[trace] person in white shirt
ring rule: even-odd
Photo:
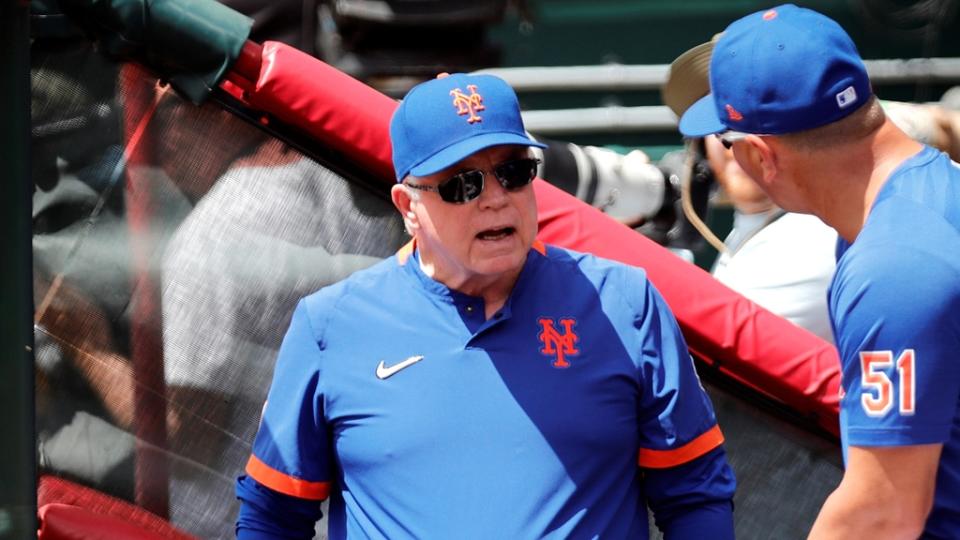
[[[737,164],[730,150],[725,149],[716,137],[707,137],[704,142],[709,163],[717,181],[731,201],[734,209],[733,228],[724,241],[726,251],[720,253],[712,269],[715,278],[754,302],[829,341],[834,342],[828,314],[826,291],[830,283],[835,267],[836,232],[814,216],[784,212],[771,201]]]

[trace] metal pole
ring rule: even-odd
[[[34,377],[32,321],[33,302],[32,290],[31,213],[32,186],[29,158],[30,130],[29,27],[29,2],[25,0],[0,1],[0,97],[3,121],[0,126],[0,165],[4,170],[0,178],[0,316],[0,445],[0,540],[35,538],[37,529],[35,428],[34,419]]]
[[[493,74],[505,79],[517,92],[584,91],[627,91],[658,90],[665,80],[669,71],[669,65],[632,65],[611,64],[592,66],[524,67],[484,69],[479,72]],[[916,58],[904,59],[864,60],[872,82],[876,85],[927,82],[947,83],[960,81],[960,58]]]
[[[522,112],[525,127],[531,132],[537,135],[550,136],[575,133],[614,133],[667,132],[676,133],[677,121],[672,111],[667,106],[639,106],[633,107],[609,106],[607,107],[551,110],[531,110]]]
[[[127,182],[125,192],[127,219],[131,242],[134,282],[131,300],[131,359],[136,383],[134,387],[135,477],[135,500],[138,505],[165,519],[169,518],[169,464],[167,450],[167,410],[160,317],[160,286],[151,274],[151,259],[157,248],[151,228],[157,225],[154,220],[155,195],[151,178],[143,173],[143,166],[153,162],[151,140],[146,136],[140,139],[142,122],[150,122],[158,103],[153,93],[131,92],[125,96],[124,112],[124,137],[127,149],[126,166]],[[127,63],[120,74],[127,87],[149,84],[154,80],[142,66]]]

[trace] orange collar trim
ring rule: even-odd
[[[397,259],[400,266],[405,265],[409,258],[414,252],[416,249],[416,239],[412,239],[399,249],[396,254]]]
[[[542,241],[538,240],[534,240],[532,245],[532,249],[545,256],[546,254],[546,247]]]

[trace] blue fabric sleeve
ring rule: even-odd
[[[323,301],[328,296],[312,295],[298,304],[280,349],[271,386],[253,447],[253,455],[263,466],[248,467],[246,472],[267,487],[288,495],[319,500],[325,498],[332,467],[324,408],[320,363],[321,347],[313,326],[308,302],[316,297]]]
[[[635,306],[634,328],[638,341],[638,370],[642,392],[638,413],[641,454],[641,466],[649,466],[644,461],[644,451],[670,452],[685,446],[714,428],[717,424],[712,405],[701,385],[687,346],[676,321],[666,303],[653,286],[648,281],[642,306]],[[706,444],[697,455],[705,453],[720,443],[718,439],[714,444]]]
[[[950,293],[958,278],[957,267],[942,252],[941,244],[919,239],[891,247],[870,245],[865,238],[865,245],[852,247],[841,264],[831,292],[831,302],[843,371],[844,396],[841,401],[841,420],[846,444],[860,446],[884,446],[941,443],[949,439],[960,393],[960,363],[955,361],[960,327],[958,296]],[[925,229],[925,234],[936,227],[934,222]]]
[[[644,470],[644,489],[648,504],[653,512],[656,525],[664,534],[665,539],[710,538],[714,540],[734,539],[733,514],[733,497],[736,487],[735,477],[727,462],[724,447],[717,448],[691,461],[672,468]]]
[[[297,539],[314,538],[315,523],[322,517],[320,502],[292,497],[269,489],[246,475],[239,477],[236,483],[236,496],[241,502],[236,527],[236,535],[239,540]]]

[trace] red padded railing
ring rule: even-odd
[[[44,540],[87,540],[98,539],[111,540],[163,538],[169,540],[196,540],[193,536],[186,534],[159,517],[137,506],[94,490],[54,476],[42,476],[39,481],[37,498],[40,522],[38,538]]]
[[[660,246],[546,182],[536,182],[541,241],[596,254],[645,268],[676,316],[692,351],[701,359],[716,366],[723,373],[783,403],[803,415],[813,417],[828,432],[838,434],[839,359],[834,347],[816,336],[767,311],[716,281],[708,273],[678,258]],[[249,104],[297,128],[347,156],[385,182],[393,183],[388,124],[397,102],[309,55],[280,43],[266,41],[257,60],[257,45],[248,46],[227,79],[242,89],[241,97]]]

